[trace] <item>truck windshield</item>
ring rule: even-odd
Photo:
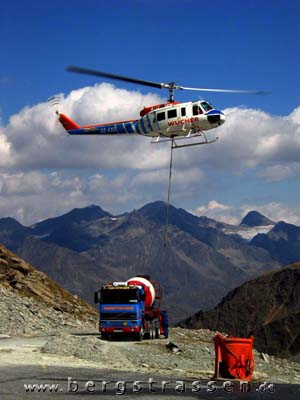
[[[112,289],[102,289],[101,292],[101,303],[108,304],[122,304],[137,303],[138,301],[138,290],[137,288],[131,289],[125,289],[116,288]]]

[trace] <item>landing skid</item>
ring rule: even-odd
[[[159,136],[154,140],[151,141],[151,144],[154,144],[168,142],[172,142],[171,147],[173,149],[187,147],[200,145],[214,143],[220,138],[216,137],[215,139],[208,139],[205,133],[203,132],[198,132],[196,133],[190,133],[186,136],[174,137]],[[177,141],[182,140],[187,140],[196,138],[200,137],[204,140],[200,141],[191,143],[180,144],[177,144]]]

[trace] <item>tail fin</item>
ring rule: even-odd
[[[80,127],[79,125],[69,118],[69,117],[62,113],[58,113],[59,117],[59,120],[62,125],[67,131],[75,129],[79,129]]]

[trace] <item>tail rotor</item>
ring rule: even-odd
[[[61,103],[63,96],[64,95],[58,94],[53,96],[48,99],[48,102],[50,105],[54,110],[57,115],[59,115],[61,113],[60,109]]]

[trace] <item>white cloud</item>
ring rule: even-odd
[[[4,127],[3,129],[0,125],[0,167],[9,167],[11,163],[11,147],[6,136],[4,132]]]
[[[211,200],[207,205],[202,205],[196,208],[193,212],[195,215],[202,216],[206,216],[210,218],[214,219],[218,221],[227,223],[232,224],[236,224],[240,221],[239,220],[236,214],[237,214],[237,210],[230,206],[225,204],[220,203],[215,200]]]
[[[106,210],[114,214],[132,210],[157,199],[165,200],[167,195],[168,169],[140,172],[136,173],[128,170],[110,178],[100,173],[80,174],[69,171],[44,172],[32,171],[13,173],[4,172],[0,173],[0,216],[4,217],[9,216],[14,217],[22,223],[28,225],[45,218],[59,215],[76,207],[82,207],[92,204],[98,204]],[[278,202],[270,202],[262,205],[252,204],[245,204],[235,208],[229,204],[225,204],[213,199],[208,204],[197,207],[193,212],[197,215],[204,215],[223,222],[234,224],[238,224],[249,211],[256,210],[275,221],[283,220],[300,225],[300,210],[289,208]],[[186,171],[175,170],[172,185],[171,201],[184,208],[184,204],[187,199],[194,200],[197,196],[199,188],[206,184],[205,176],[201,170],[193,168]]]
[[[185,170],[182,170],[174,168],[172,170],[172,180],[171,184],[179,189],[181,188],[182,190],[187,188],[193,184],[202,182],[204,179],[204,175],[203,171],[198,168],[193,167]],[[135,176],[131,182],[131,186],[136,187],[140,187],[152,185],[163,185],[165,188],[167,184],[169,176],[169,169],[161,169],[157,170],[149,171],[139,173]]]
[[[122,174],[113,179],[109,179],[99,174],[92,174],[86,177],[67,172],[55,172],[45,173],[33,171],[18,173],[0,173],[0,217],[10,216],[15,218],[25,225],[31,224],[39,220],[59,215],[73,208],[82,207],[92,204],[98,204],[109,211],[117,213],[122,209],[123,211],[127,210],[128,203],[139,200],[139,196],[130,189],[130,175]]]
[[[169,161],[169,148],[167,144],[150,145],[150,139],[136,136],[132,137],[69,137],[57,121],[53,111],[48,103],[41,103],[31,107],[27,107],[11,117],[9,122],[0,132],[0,155],[2,154],[0,165],[9,165],[18,168],[88,168],[92,167],[105,168],[155,169],[166,167]],[[266,166],[270,167],[299,161],[300,143],[300,122],[299,109],[294,110],[289,116],[273,116],[259,110],[240,108],[226,109],[227,122],[212,133],[219,135],[220,141],[211,145],[176,151],[176,165],[185,168],[199,166],[236,172],[240,172],[245,168],[262,167]],[[128,91],[103,82],[102,84],[75,90],[65,96],[61,96],[60,109],[80,124],[89,124],[136,118],[138,118],[139,112],[145,105],[156,104],[164,100],[155,94],[143,95],[136,91]]]
[[[95,203],[114,213],[121,212],[157,199],[166,199],[170,150],[169,144],[150,145],[150,139],[137,136],[131,137],[70,137],[56,120],[55,114],[48,103],[41,103],[31,107],[27,107],[11,117],[6,126],[0,126],[0,211],[2,216],[12,215],[27,224],[39,219],[60,214],[73,208]],[[219,181],[208,181],[207,172],[218,172],[241,173],[246,169],[259,167],[257,172],[265,179],[271,181],[284,180],[299,173],[300,135],[300,116],[298,108],[287,116],[273,116],[259,110],[240,108],[226,109],[227,122],[215,132],[220,137],[219,141],[211,145],[178,150],[174,154],[171,200],[183,207],[186,200],[193,201],[200,196],[204,186],[206,190],[216,190]],[[112,85],[103,84],[82,88],[61,97],[60,109],[80,124],[88,124],[135,118],[145,105],[160,103],[163,99],[153,94],[143,95],[138,92],[119,89]],[[238,223],[245,212],[245,205],[237,210],[228,205],[212,200],[209,204],[200,207],[195,211],[225,222]],[[274,216],[267,214],[271,219],[289,218],[291,222],[298,220],[294,212],[272,202],[269,206]],[[258,209],[254,204],[250,209]]]
[[[261,171],[260,175],[268,181],[272,182],[281,181],[300,173],[300,163],[292,163],[290,164],[279,164],[266,167],[263,171]]]
[[[148,202],[159,199],[164,200],[167,195],[168,169],[154,171],[136,172],[129,170],[124,171],[113,177],[108,177],[100,173],[87,173],[81,174],[71,171],[42,172],[38,171],[14,172],[0,172],[0,217],[12,216],[24,224],[28,225],[45,218],[59,215],[76,207],[82,207],[92,204],[98,204],[106,210],[116,214],[139,207]],[[180,171],[174,170],[172,185],[172,199],[182,199],[193,195],[193,191],[199,182],[203,182],[204,176],[200,169],[192,168],[187,171]]]
[[[168,151],[165,145],[150,146],[150,139],[139,137],[105,137],[101,136],[85,137],[70,137],[56,120],[55,114],[48,103],[41,103],[30,108],[27,107],[11,117],[8,124],[3,130],[6,140],[10,146],[10,163],[17,168],[89,168],[93,167],[106,168],[126,168],[143,169],[161,167],[167,165]],[[141,93],[118,89],[108,84],[101,84],[72,91],[67,97],[61,97],[60,109],[80,124],[90,124],[135,118],[139,115],[139,111],[145,104],[155,104],[164,100],[153,94],[143,95]]]
[[[278,116],[273,116],[259,110],[240,108],[231,108],[224,111],[227,117],[226,122],[223,126],[219,127],[216,132],[220,139],[214,144],[190,151],[188,161],[190,164],[205,165],[206,168],[219,169],[236,173],[241,173],[244,169],[269,166],[299,162],[300,146],[300,124],[298,116],[299,110],[298,108],[289,115],[284,117]],[[179,153],[177,162],[184,162],[185,152]]]
[[[39,194],[44,190],[44,186],[46,182],[47,178],[39,172],[32,171],[28,173],[4,174],[0,174],[0,192],[2,196],[19,195]]]

